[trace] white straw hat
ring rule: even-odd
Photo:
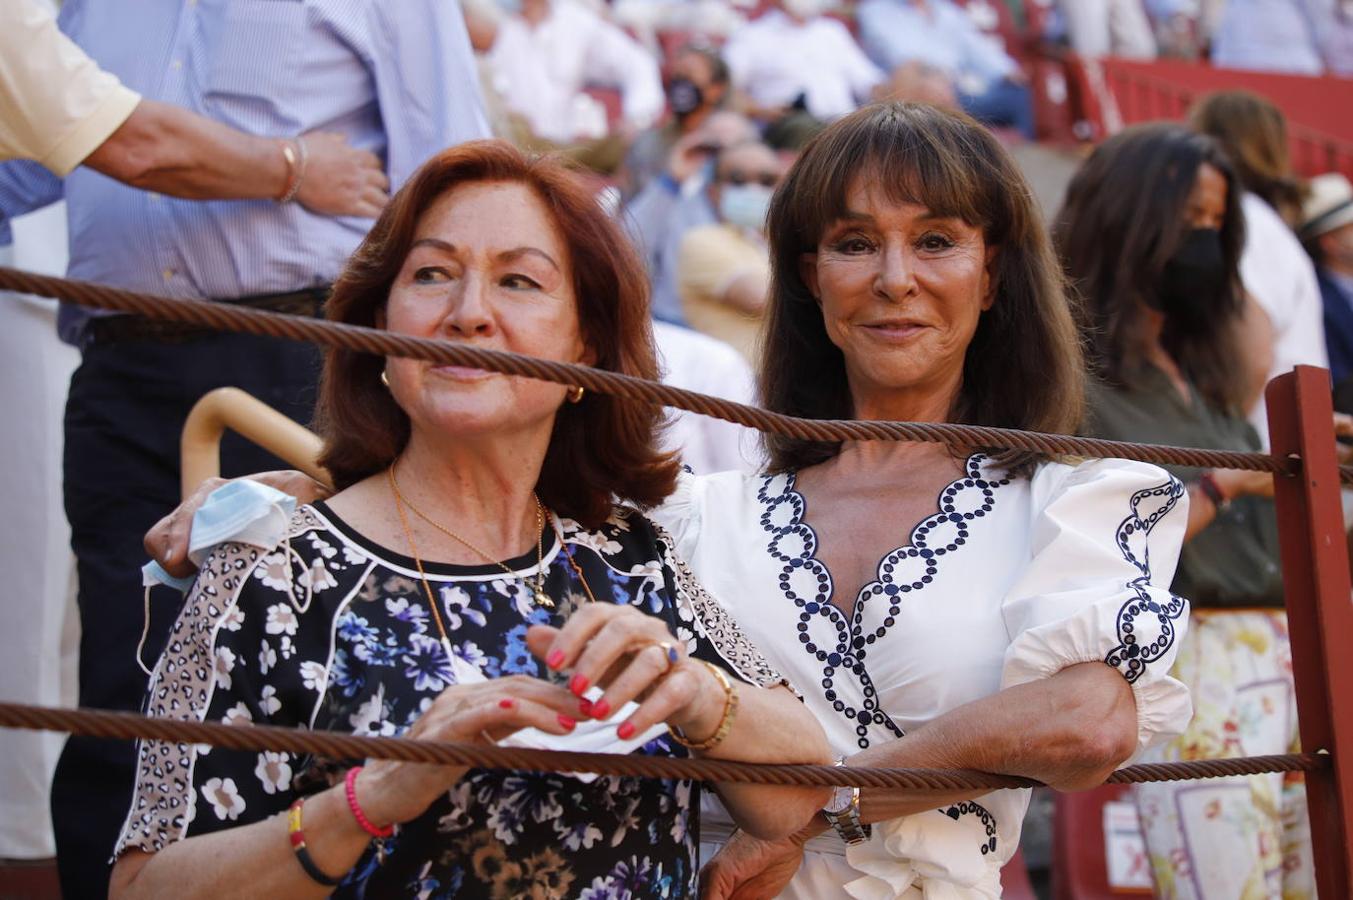
[[[1303,240],[1314,238],[1353,222],[1353,186],[1347,177],[1339,172],[1315,176],[1309,183],[1310,196],[1303,206],[1302,226],[1297,231]]]

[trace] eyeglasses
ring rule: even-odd
[[[779,183],[780,177],[777,173],[772,172],[750,173],[735,170],[725,174],[720,178],[721,182],[737,186],[755,182],[772,189]]]

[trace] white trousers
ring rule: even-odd
[[[78,648],[78,618],[74,610],[74,563],[62,501],[62,418],[69,378],[79,359],[78,351],[58,341],[55,330],[55,302],[0,293],[0,412],[6,419],[0,434],[0,567],[6,586],[0,593],[0,696],[5,701],[53,705],[75,703],[75,661]],[[65,736],[49,732],[0,730],[0,858],[31,859],[52,856],[55,851],[48,804],[51,776]],[[15,246],[0,248],[0,263],[59,274],[65,267],[66,236],[64,210],[54,208],[14,222]]]
[[[1068,38],[1073,49],[1080,55],[1090,57],[1116,56],[1139,59],[1154,59],[1157,54],[1155,37],[1141,0],[1061,0],[1059,8],[1066,23]]]

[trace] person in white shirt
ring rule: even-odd
[[[607,131],[604,112],[596,101],[582,91],[587,85],[607,85],[621,90],[624,126],[635,131],[649,127],[663,111],[665,100],[657,60],[621,30],[575,0],[524,0],[520,13],[502,20],[488,58],[492,70],[493,84],[508,109],[524,117],[536,137],[564,145],[602,136]]]
[[[1077,53],[1089,57],[1115,56],[1139,59],[1155,59],[1157,51],[1153,29],[1140,0],[1059,0],[1058,9],[1064,22],[1068,41]]]
[[[1270,102],[1249,92],[1229,91],[1208,96],[1191,113],[1194,128],[1220,141],[1233,163],[1245,191],[1241,201],[1246,225],[1246,240],[1240,264],[1241,281],[1267,317],[1270,328],[1271,357],[1265,382],[1300,365],[1329,367],[1320,290],[1313,264],[1282,214],[1298,216],[1303,189],[1289,168],[1286,126],[1282,113]],[[1262,394],[1248,416],[1266,448],[1268,444],[1267,413]]]
[[[843,116],[870,99],[872,91],[887,75],[870,61],[841,22],[821,15],[821,0],[775,0],[775,8],[746,26],[731,39],[724,51],[735,90],[741,94],[749,116],[768,122],[779,119],[800,101],[808,113],[824,122]]]
[[[729,344],[685,327],[654,320],[653,329],[664,384],[750,405],[755,403],[754,375],[747,361]],[[680,453],[683,464],[701,476],[731,470],[749,474],[760,468],[761,455],[756,431],[719,419],[672,408],[668,414],[669,425],[663,433],[662,446]]]

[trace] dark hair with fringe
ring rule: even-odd
[[[418,221],[435,200],[458,186],[479,182],[514,182],[530,187],[550,211],[569,250],[581,332],[598,368],[655,380],[659,375],[649,318],[647,277],[632,244],[570,169],[552,157],[529,157],[503,140],[467,142],[430,158],[391,200],[338,279],[326,308],[328,320],[373,327],[413,242]],[[536,488],[544,504],[590,528],[602,524],[618,501],[649,508],[674,490],[679,464],[674,455],[657,449],[663,416],[662,407],[588,393],[580,403],[561,406]],[[315,422],[326,445],[320,459],[340,489],[387,468],[405,447],[410,434],[410,420],[379,381],[385,358],[333,348],[326,350]]]
[[[1212,331],[1203,335],[1179,335],[1166,323],[1162,343],[1201,394],[1217,408],[1241,415],[1246,384],[1236,330],[1244,309],[1238,268],[1245,237],[1238,178],[1217,141],[1178,124],[1156,123],[1132,127],[1100,145],[1073,178],[1053,233],[1064,267],[1080,297],[1080,318],[1098,376],[1112,386],[1126,386],[1144,366],[1143,303],[1157,289],[1166,265],[1191,229],[1186,217],[1189,199],[1203,164],[1214,166],[1227,180],[1228,192],[1221,237],[1232,288]]]
[[[803,255],[815,253],[828,226],[846,213],[846,197],[859,179],[881,187],[894,202],[921,204],[938,216],[957,218],[982,231],[987,245],[999,247],[993,307],[982,314],[965,356],[962,385],[948,422],[1073,434],[1081,424],[1085,401],[1085,378],[1081,347],[1060,271],[1032,194],[1015,161],[986,128],[967,116],[920,104],[885,103],[864,108],[828,126],[808,144],[775,193],[767,219],[773,274],[759,381],[764,405],[773,411],[809,418],[851,418],[854,414],[843,354],[829,339],[820,310],[800,273]],[[767,433],[765,439],[771,473],[796,470],[829,460],[839,452],[839,442],[809,441]],[[1008,469],[1022,473],[1042,457],[1033,453],[1000,451],[995,458]]]

